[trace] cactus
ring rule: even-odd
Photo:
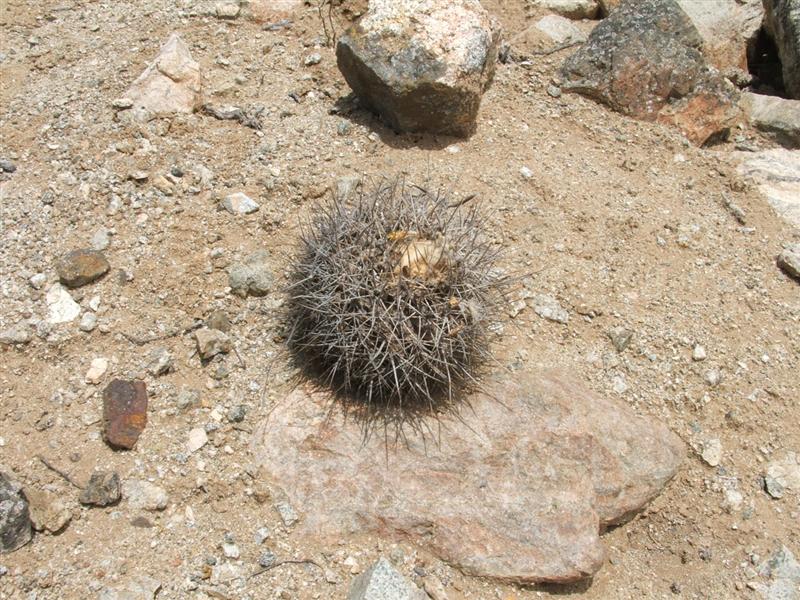
[[[287,338],[291,352],[315,377],[343,398],[384,414],[438,413],[453,409],[468,392],[475,388],[490,355],[491,327],[508,281],[494,268],[499,250],[486,239],[481,227],[484,217],[479,207],[450,204],[447,196],[400,182],[382,182],[369,192],[360,194],[350,205],[338,197],[319,206],[301,236],[301,252],[289,290],[290,331]]]

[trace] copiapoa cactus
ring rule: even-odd
[[[384,182],[349,203],[338,197],[319,206],[305,229],[289,295],[291,325],[288,347],[306,369],[345,399],[372,412],[394,415],[436,413],[453,409],[466,393],[475,387],[490,355],[490,326],[495,320],[507,281],[495,267],[498,250],[484,235],[482,211],[471,203],[453,204],[446,196],[400,182]]]

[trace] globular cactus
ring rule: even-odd
[[[496,269],[497,247],[487,240],[482,229],[484,218],[477,206],[455,206],[443,195],[399,182],[383,183],[349,203],[337,198],[320,206],[302,236],[301,251],[290,289],[290,319],[289,348],[305,367],[346,399],[384,414],[440,412],[454,409],[461,398],[475,386],[490,354],[490,326],[495,320],[507,283]]]

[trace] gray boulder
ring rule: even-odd
[[[482,95],[489,86],[494,74],[500,36],[499,27],[476,0],[371,0],[368,11],[339,39],[337,46],[337,63],[347,82],[366,107],[378,113],[390,126],[399,131],[422,132],[467,136],[473,132]]]
[[[768,31],[775,41],[781,62],[784,82],[787,93],[793,98],[800,99],[800,0],[763,0],[766,11],[765,24]]]

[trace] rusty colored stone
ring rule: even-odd
[[[110,266],[104,255],[98,251],[86,249],[80,249],[70,252],[58,262],[57,269],[61,283],[70,288],[77,288],[97,280],[109,271]]]
[[[470,398],[470,407],[458,417],[442,417],[427,424],[429,433],[421,438],[419,429],[407,430],[401,442],[386,441],[382,430],[364,440],[361,424],[330,411],[330,398],[295,390],[272,410],[254,437],[253,450],[277,496],[302,509],[298,526],[303,533],[329,539],[340,538],[343,532],[376,534],[411,541],[468,574],[516,583],[567,582],[591,576],[604,562],[605,550],[599,534],[607,526],[625,521],[656,496],[675,473],[685,453],[681,441],[662,424],[634,414],[626,405],[597,396],[562,374],[517,374],[516,381],[491,381],[486,392]]]
[[[112,381],[105,389],[103,393],[103,416],[104,438],[111,447],[123,449],[131,449],[135,444],[147,423],[147,411],[148,401],[145,383],[141,381],[130,381],[117,379]]]

